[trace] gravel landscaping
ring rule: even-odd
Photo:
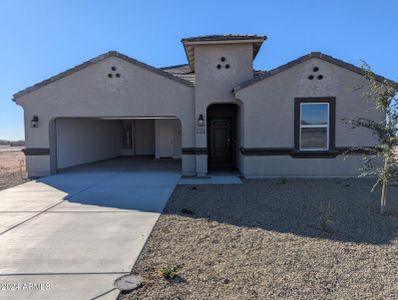
[[[243,185],[224,185],[178,186],[157,223],[132,271],[143,278],[144,283],[142,287],[128,294],[121,295],[120,299],[318,299],[398,299],[398,211],[396,203],[390,206],[390,214],[383,216],[378,215],[378,193],[370,194],[372,179],[267,179],[263,180],[245,180]],[[176,267],[179,276],[175,279],[164,279],[159,272],[162,267]],[[398,202],[398,188],[393,187],[389,192],[390,201]],[[321,230],[320,214],[327,225],[326,230]]]
[[[25,156],[19,147],[0,146],[0,191],[23,183],[27,181],[26,175]]]

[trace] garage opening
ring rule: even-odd
[[[181,124],[179,120],[173,117],[157,118],[146,118],[58,118],[52,121],[50,128],[50,147],[51,167],[53,174],[60,170],[81,165],[117,158],[124,158],[123,161],[127,163],[127,158],[152,161],[159,160],[172,160],[181,167]]]

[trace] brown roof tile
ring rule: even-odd
[[[195,84],[195,73],[193,72],[188,64],[182,64],[184,65],[180,65],[165,67],[161,68],[161,70],[162,70],[173,75],[174,76],[192,83],[193,84]]]
[[[193,42],[212,41],[219,41],[248,40],[258,39],[261,40],[265,40],[267,37],[263,35],[239,35],[230,34],[226,35],[210,35],[194,37],[184,38],[180,41],[183,42]]]
[[[165,67],[161,68],[162,70],[182,79],[190,82],[195,85],[195,72],[193,72],[188,64],[182,64],[184,65],[180,65]],[[253,70],[253,76],[255,77],[262,76],[267,73],[267,71],[259,70]]]

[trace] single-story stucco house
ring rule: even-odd
[[[347,147],[372,145],[376,140],[367,129],[353,129],[341,119],[362,116],[381,122],[385,116],[373,108],[374,104],[363,96],[368,86],[360,68],[319,52],[313,52],[270,71],[253,71],[253,61],[267,37],[256,35],[214,35],[181,39],[189,64],[160,68],[153,67],[114,51],[106,53],[15,94],[13,100],[24,108],[27,169],[29,176],[34,177],[56,173],[59,169],[124,155],[144,155],[159,159],[168,158],[181,160],[181,173],[190,176],[206,176],[212,167],[235,167],[244,177],[313,176],[325,177],[340,176],[356,176],[363,160],[360,155],[344,160],[342,153]]]

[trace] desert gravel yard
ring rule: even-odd
[[[378,214],[378,193],[369,194],[372,181],[367,179],[268,179],[264,180],[246,180],[240,185],[216,185],[178,186],[154,229],[133,269],[133,274],[139,274],[144,280],[143,286],[129,294],[120,295],[120,299],[398,299],[398,217],[396,205],[389,208],[393,212],[383,217]],[[159,273],[160,269],[165,266],[176,267],[179,278],[164,280]],[[327,232],[320,230],[320,216],[330,214]],[[398,188],[392,188],[389,193],[390,200],[398,202]],[[326,213],[320,213],[321,206]]]
[[[25,169],[25,156],[20,147],[16,147],[0,146],[0,191],[23,183],[27,181]]]

